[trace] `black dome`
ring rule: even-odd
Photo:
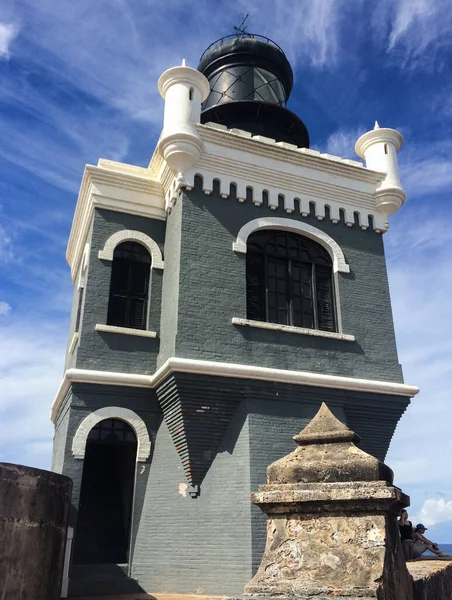
[[[255,34],[225,36],[213,43],[202,55],[198,68],[209,80],[210,93],[202,107],[201,122],[206,123],[211,121],[223,124],[230,128],[242,128],[256,135],[262,135],[304,147],[309,147],[309,135],[303,122],[296,115],[285,108],[293,85],[293,73],[290,64],[281,48],[269,39]]]

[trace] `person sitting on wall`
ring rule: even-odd
[[[434,555],[441,557],[447,557],[448,555],[440,551],[437,544],[429,540],[423,535],[427,528],[423,524],[419,523],[416,527],[413,533],[413,539],[414,543],[413,548],[414,554],[414,558],[420,557],[426,550],[430,550]]]
[[[414,551],[413,528],[412,523],[408,519],[408,513],[404,508],[400,513],[400,517],[398,521],[399,528],[404,556],[406,561],[407,560],[414,558]]]

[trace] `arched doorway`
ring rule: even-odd
[[[74,548],[74,564],[109,563],[123,564],[128,562],[128,553],[136,462],[137,442],[135,432],[126,422],[119,419],[107,419],[100,422],[91,430],[87,439]]]

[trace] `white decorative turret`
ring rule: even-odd
[[[167,70],[160,77],[158,83],[159,92],[165,101],[163,130],[158,145],[160,151],[167,162],[178,174],[178,182],[183,184],[185,172],[194,166],[199,157],[202,150],[202,142],[197,131],[196,124],[200,122],[201,104],[206,98],[209,92],[209,83],[205,76],[195,69],[187,67],[184,59],[181,66],[174,67]]]
[[[372,170],[384,172],[386,176],[376,191],[375,197],[377,206],[380,212],[384,214],[386,218],[397,212],[404,202],[406,198],[406,194],[401,184],[398,166],[397,153],[403,143],[403,137],[398,131],[388,128],[381,128],[376,121],[374,129],[362,135],[355,144],[355,151],[360,157],[365,159],[367,168]]]

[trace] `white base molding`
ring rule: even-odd
[[[55,423],[59,409],[72,383],[90,383],[106,385],[120,385],[132,387],[155,388],[171,373],[178,372],[244,379],[250,379],[309,386],[410,397],[414,396],[420,391],[417,386],[400,383],[356,378],[299,371],[279,369],[249,365],[171,357],[152,375],[132,374],[115,372],[78,369],[73,368],[66,371],[51,408],[51,420]]]
[[[136,336],[140,337],[153,338],[157,338],[157,333],[153,331],[122,327],[102,324],[95,324],[95,330],[99,332],[103,332],[120,334]]]
[[[233,317],[231,321],[233,325],[246,326],[263,329],[310,336],[354,342],[355,340],[355,336],[347,334],[312,329],[286,325],[266,322],[235,317]]]

